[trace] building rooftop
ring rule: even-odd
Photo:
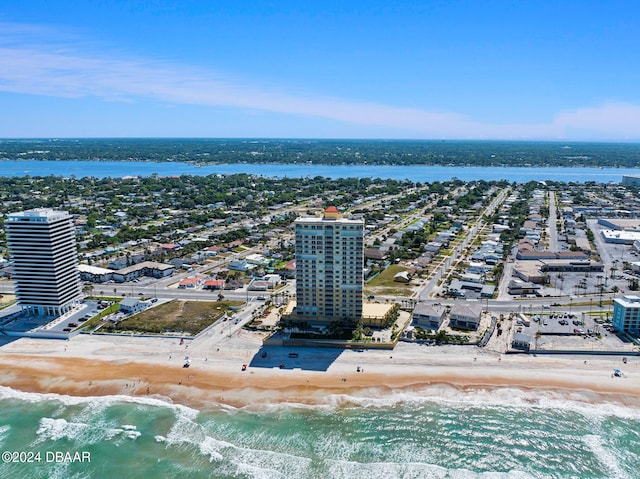
[[[438,317],[443,315],[445,311],[445,307],[439,304],[420,303],[414,308],[413,315],[432,316],[436,316]]]
[[[79,264],[78,267],[79,271],[81,272],[98,275],[106,274],[110,274],[114,272],[113,270],[94,266],[85,264]]]
[[[632,295],[626,295],[628,296],[624,296],[621,298],[616,298],[615,297],[614,302],[618,303],[623,306],[628,307],[640,308],[640,296]]]
[[[482,306],[478,304],[464,304],[456,303],[451,307],[450,314],[452,315],[465,316],[470,317],[479,318],[482,312]]]
[[[149,261],[145,261],[113,272],[124,275],[136,271],[141,270],[147,268],[163,271],[174,268],[174,266],[170,264],[166,264],[155,262]]]
[[[315,217],[304,217],[296,219],[294,223],[310,223],[327,222],[347,224],[360,225],[364,224],[364,220],[347,219],[343,217],[333,218],[327,218],[325,214],[325,216],[321,218]]]
[[[387,303],[379,303],[365,302],[362,306],[362,318],[383,318],[389,311],[393,306],[393,304]]]
[[[640,240],[640,231],[618,230],[602,230],[600,234],[604,237],[605,241],[610,240],[623,240],[629,241]]]
[[[138,299],[134,298],[125,298],[120,301],[119,305],[122,306],[129,307],[133,307],[137,306],[140,302]]]
[[[36,209],[27,210],[20,212],[10,213],[8,216],[8,221],[23,222],[21,221],[40,222],[47,222],[70,217],[69,212],[55,210],[48,208],[34,208]]]

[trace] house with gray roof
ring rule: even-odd
[[[429,304],[419,303],[415,308],[412,315],[412,319],[415,324],[421,327],[436,330],[440,327],[444,319],[446,310],[445,307],[439,304]]]
[[[476,330],[478,327],[481,319],[482,309],[481,305],[477,304],[459,304],[455,303],[450,310],[450,327],[454,328],[470,330]]]
[[[138,313],[147,308],[147,304],[134,298],[124,298],[119,304],[119,310],[125,313],[129,314],[133,314]]]

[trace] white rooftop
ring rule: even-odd
[[[94,266],[85,264],[79,264],[77,269],[81,272],[92,274],[100,275],[103,274],[109,274],[115,272],[112,270],[108,269]]]
[[[353,224],[362,224],[365,222],[362,220],[356,220],[344,218],[334,219],[328,219],[316,217],[302,217],[295,220],[296,223],[323,223],[332,224],[336,223]]]
[[[622,298],[615,298],[614,301],[626,307],[640,307],[640,296],[632,295],[627,295]]]
[[[34,208],[36,209],[27,210],[20,212],[10,213],[8,216],[8,221],[23,221],[27,220],[32,221],[43,222],[70,217],[69,213],[64,211],[54,210],[50,208]]]

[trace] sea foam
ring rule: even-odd
[[[63,418],[57,419],[45,417],[40,419],[40,425],[36,433],[39,438],[37,442],[43,442],[47,440],[56,441],[63,438],[70,440],[73,440],[80,436],[88,427],[86,423],[69,422]]]
[[[328,394],[320,404],[312,405],[293,403],[276,403],[253,406],[247,409],[274,411],[280,408],[331,410],[353,407],[360,408],[386,408],[400,406],[417,406],[433,404],[464,408],[475,407],[502,407],[522,409],[550,409],[575,412],[585,416],[595,418],[614,417],[636,420],[640,419],[640,400],[636,400],[637,404],[632,405],[617,403],[589,391],[539,390],[508,387],[483,389],[479,388],[462,389],[447,385],[436,385],[414,390],[401,390],[391,393],[387,390],[370,388],[365,391],[351,394]]]
[[[196,418],[200,414],[198,410],[180,404],[176,404],[163,400],[152,397],[142,397],[123,395],[89,396],[75,396],[63,395],[52,393],[38,393],[24,392],[0,385],[0,400],[7,399],[13,399],[31,403],[48,402],[55,401],[67,406],[87,405],[91,409],[95,410],[100,409],[120,403],[134,404],[138,404],[146,406],[159,407],[171,409],[180,415],[192,418]]]
[[[516,471],[500,472],[494,471],[478,473],[465,468],[455,469],[445,468],[434,464],[422,463],[402,463],[396,462],[374,463],[366,463],[343,461],[331,461],[328,465],[328,477],[335,479],[367,479],[381,477],[388,479],[421,479],[425,478],[434,479],[533,479],[537,477],[522,471]]]
[[[618,461],[613,452],[604,445],[602,435],[585,435],[583,438],[584,443],[593,451],[595,457],[597,457],[599,461],[609,472],[608,477],[612,479],[633,479],[630,475],[623,471]]]
[[[9,425],[3,425],[5,426],[0,426],[0,447],[4,445],[5,438],[6,439],[11,428]]]

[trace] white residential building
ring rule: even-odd
[[[16,295],[22,308],[40,316],[58,316],[68,311],[81,300],[81,292],[74,226],[71,215],[65,212],[44,208],[9,214],[5,222],[5,227],[13,272]]]

